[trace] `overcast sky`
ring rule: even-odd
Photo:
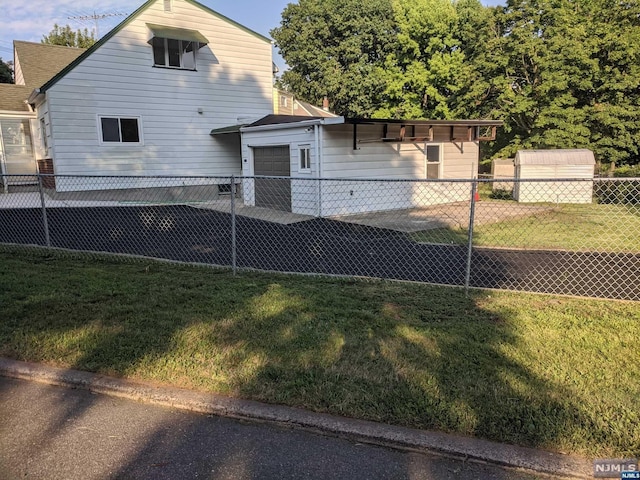
[[[0,0],[2,13],[0,23],[0,55],[5,61],[13,58],[12,40],[22,40],[38,42],[50,31],[55,23],[62,25],[68,24],[74,28],[95,28],[95,21],[72,19],[68,17],[84,17],[96,14],[130,14],[142,4],[144,0],[36,0],[18,1]],[[259,33],[268,36],[271,29],[279,25],[282,10],[291,0],[200,0],[201,3]],[[125,16],[113,16],[98,21],[98,26],[101,36],[123,20]],[[505,3],[501,0],[482,0],[485,5],[496,5]],[[278,63],[283,63],[278,59],[273,59]]]

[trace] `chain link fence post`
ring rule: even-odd
[[[237,273],[237,252],[236,229],[236,207],[235,203],[236,197],[236,188],[235,177],[233,174],[231,177],[231,241],[232,269],[234,277]]]
[[[51,247],[50,236],[49,230],[47,213],[44,194],[43,187],[42,174],[38,173],[37,175],[40,200],[41,204],[43,225],[45,236],[45,242],[47,247]]]
[[[468,231],[467,248],[466,270],[465,275],[465,295],[468,296],[469,292],[471,272],[472,261],[474,228],[475,218],[476,198],[478,190],[478,183],[475,179],[471,184],[471,189],[470,210]]]

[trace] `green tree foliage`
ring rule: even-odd
[[[285,8],[282,24],[271,33],[291,69],[282,76],[282,83],[299,97],[318,103],[325,94],[331,98],[333,110],[343,115],[388,118],[497,118],[505,121],[497,140],[489,145],[488,156],[511,156],[521,148],[591,148],[603,163],[631,164],[640,162],[640,0],[508,0],[506,7],[483,7],[478,0],[302,0]]]
[[[473,69],[455,112],[461,116],[501,118],[505,121],[500,138],[490,147],[493,156],[512,156],[520,148],[591,148],[602,162],[637,162],[640,139],[639,93],[640,81],[640,13],[637,1],[601,0],[510,0],[503,11],[496,10],[490,23],[490,33],[483,48],[476,51],[470,57]]]
[[[10,63],[5,63],[0,56],[0,83],[14,83],[13,76],[13,70]]]
[[[89,32],[86,28],[83,30],[72,30],[69,25],[62,27],[54,23],[54,27],[47,35],[42,38],[41,43],[47,44],[81,48],[90,48],[96,41],[96,39],[93,32]]]
[[[290,3],[283,12],[281,26],[271,32],[282,55],[291,69],[282,74],[282,84],[298,96],[318,105],[325,94],[330,98],[332,110],[348,116],[370,116],[377,110],[385,89],[385,79],[379,75],[379,67],[394,50],[396,45],[396,28],[391,0],[300,0],[298,4]]]

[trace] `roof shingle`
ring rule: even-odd
[[[48,81],[83,53],[85,49],[29,42],[21,41],[14,41],[14,45],[16,56],[23,74],[25,85],[32,89],[40,87]]]

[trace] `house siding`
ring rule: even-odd
[[[158,0],[144,10],[134,19],[62,78],[47,91],[56,173],[60,175],[141,175],[225,176],[241,174],[240,147],[237,139],[210,137],[209,132],[213,129],[237,123],[239,117],[259,117],[272,112],[272,74],[271,45],[238,27],[187,2],[174,0],[172,13],[164,12],[164,0]],[[153,36],[146,23],[196,30],[206,36],[210,43],[198,51],[196,71],[153,67],[152,48],[147,42]],[[98,116],[133,116],[139,118],[143,145],[112,144],[106,145],[100,143]],[[82,186],[76,181],[73,188],[93,189],[90,185]],[[65,190],[64,182],[58,182],[59,189]]]
[[[406,209],[468,200],[470,187],[460,183],[424,182],[426,178],[425,143],[379,143],[384,133],[382,125],[358,125],[358,150],[353,150],[353,126],[325,126],[323,138],[324,161],[323,166],[323,178],[344,179],[384,179],[388,182],[380,182],[360,180],[348,181],[322,181],[322,215],[342,215],[378,211]],[[441,179],[466,179],[477,176],[479,146],[477,142],[461,141],[451,142],[451,132],[449,127],[433,127],[433,144],[440,144],[442,149]],[[428,137],[428,126],[416,126],[415,137]],[[400,135],[400,125],[391,125],[386,136],[392,138]],[[466,128],[455,128],[453,137],[462,138],[467,134]]]
[[[14,48],[14,83],[17,85],[25,85],[24,75],[23,74],[18,55]]]

